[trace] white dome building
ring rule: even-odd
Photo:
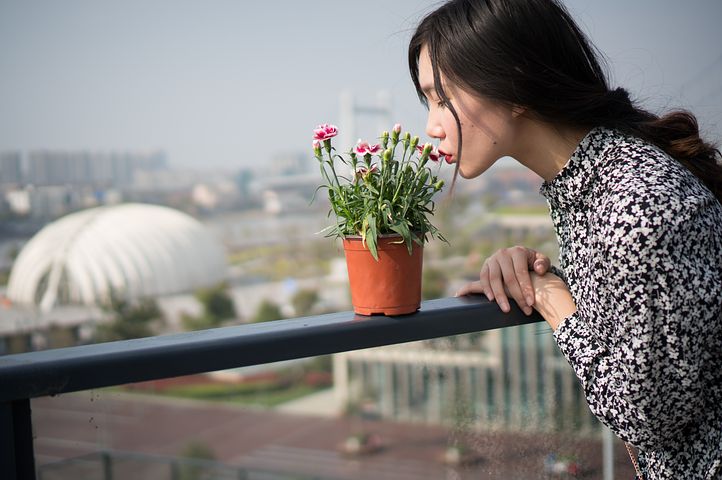
[[[7,297],[18,304],[39,306],[45,312],[57,305],[97,305],[107,300],[111,290],[130,299],[186,292],[223,281],[226,277],[226,258],[222,245],[210,235],[203,225],[188,215],[167,207],[142,204],[123,204],[89,209],[68,215],[46,226],[31,239],[16,259],[9,279]]]

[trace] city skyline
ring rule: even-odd
[[[390,93],[395,119],[415,133],[423,134],[426,113],[416,98],[406,67],[406,44],[418,20],[438,2],[401,0],[388,6],[377,0],[361,4],[320,1],[309,5],[293,2],[248,7],[235,1],[217,1],[210,7],[199,2],[131,1],[120,4],[101,4],[85,0],[57,3],[0,1],[0,107],[0,151],[24,151],[43,149],[78,151],[162,150],[168,153],[168,165],[177,168],[236,168],[257,166],[280,152],[310,151],[311,129],[320,122],[340,122],[339,97],[344,92],[352,92],[359,103],[373,104],[379,91]],[[668,1],[610,2],[595,4],[578,0],[564,2],[590,38],[609,59],[612,86],[626,86],[648,109],[687,107],[699,116],[702,129],[714,140],[722,138],[722,33],[716,26],[722,15],[722,4],[714,0],[697,1],[694,8]],[[358,136],[376,135],[376,124],[359,121]]]

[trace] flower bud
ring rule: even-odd
[[[440,191],[443,188],[444,184],[444,180],[440,180],[434,184],[434,188],[436,191]]]
[[[357,156],[355,152],[351,151],[350,150],[349,154],[351,161],[352,168],[355,170],[358,163]]]
[[[388,162],[392,159],[393,153],[394,152],[390,149],[386,149],[383,153],[383,160],[386,164]]]
[[[430,143],[426,143],[423,148],[421,155],[421,160],[424,160],[428,158],[434,146]]]
[[[313,144],[313,147],[314,153],[316,157],[320,157],[321,155],[321,142],[318,140],[314,140],[312,146]]]
[[[388,131],[384,131],[382,134],[382,145],[384,149],[386,149],[388,145],[389,137],[389,133]]]
[[[392,142],[395,146],[398,142],[401,130],[401,125],[397,123],[393,127],[391,136]]]
[[[411,149],[415,149],[417,146],[420,140],[419,136],[414,136],[412,140],[411,141]]]

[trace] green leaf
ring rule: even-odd
[[[377,243],[378,235],[377,230],[376,219],[373,214],[368,214],[364,222],[368,225],[370,235],[366,235],[366,242],[371,253],[374,259],[378,261]]]
[[[390,227],[394,232],[398,233],[406,244],[410,256],[412,253],[412,235],[406,222],[400,222],[395,224]]]

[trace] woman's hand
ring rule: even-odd
[[[531,315],[536,299],[535,291],[532,285],[530,271],[542,276],[550,269],[551,263],[548,257],[532,249],[520,246],[516,246],[499,250],[485,261],[480,272],[480,280],[468,284],[457,292],[456,297],[470,293],[484,293],[490,301],[496,300],[500,307],[505,313],[510,311],[508,296],[512,297],[526,315]]]

